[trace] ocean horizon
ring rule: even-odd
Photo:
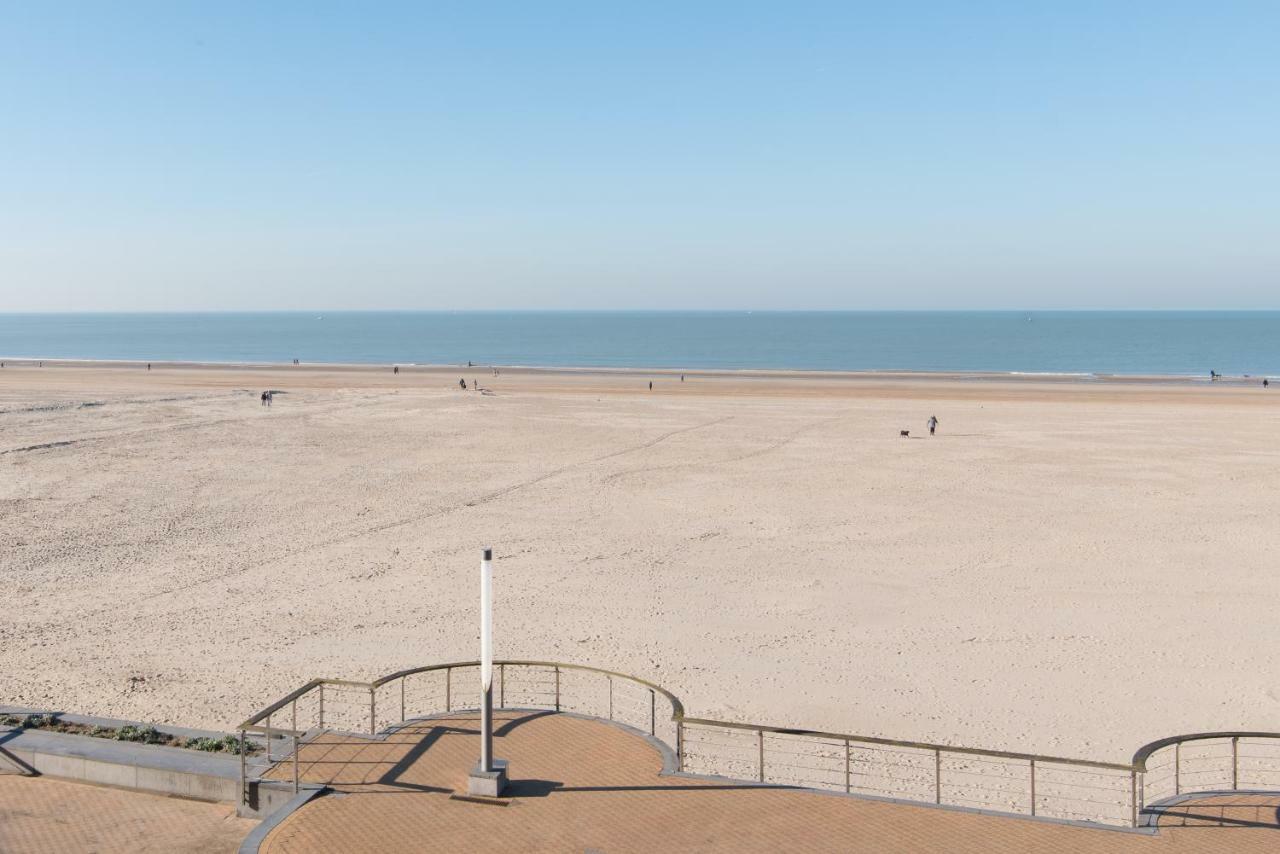
[[[284,312],[82,313],[0,314],[0,358],[256,363],[457,364],[593,368],[941,372],[1206,376],[1212,371],[1228,375],[1265,376],[1280,372],[1280,311],[337,311]]]

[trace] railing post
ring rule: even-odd
[[[451,711],[451,678],[452,668],[446,668],[445,672],[446,676],[446,699],[445,697],[446,712]]]
[[[561,709],[560,686],[560,670],[559,666],[555,666],[555,709],[558,713]]]
[[[851,747],[849,739],[845,739],[845,790],[846,794],[851,793]]]
[[[1030,761],[1030,790],[1031,812],[1032,817],[1036,815],[1036,762],[1033,757]]]
[[[318,728],[322,730],[324,729],[324,683],[321,683],[319,687],[319,697],[318,720]]]
[[[500,677],[499,681],[500,685],[499,698],[499,708],[505,708],[505,664],[499,664],[499,673]]]
[[[764,738],[764,734],[763,730],[757,730],[758,736],[759,766],[759,781],[763,783],[765,779]]]
[[[652,736],[656,736],[656,696],[654,690],[650,688],[651,702],[650,731]]]
[[[248,807],[247,775],[246,762],[247,745],[246,742],[246,730],[240,729],[240,797],[241,805]]]
[[[1131,823],[1134,828],[1138,827],[1137,783],[1137,773],[1136,769],[1131,769]]]
[[[1238,745],[1239,737],[1235,735],[1232,739],[1232,791],[1238,790]]]
[[[371,686],[369,690],[370,698],[370,706],[369,731],[370,735],[374,735],[376,731],[375,718],[375,689]]]
[[[1180,742],[1175,743],[1175,795],[1180,795]]]
[[[297,734],[296,698],[291,704],[291,728],[293,731],[292,741],[293,751],[293,786],[295,795],[299,792],[299,742]]]
[[[935,804],[941,804],[941,754],[940,749],[935,748]]]
[[[271,761],[271,715],[268,715],[265,724],[265,758],[268,765]]]
[[[611,722],[613,719],[613,687],[612,676],[607,676],[608,684],[608,718]]]
[[[683,719],[677,721],[676,739],[677,743],[676,747],[677,751],[678,771],[683,773],[684,769],[683,738]]]
[[[406,721],[406,686],[407,676],[404,677],[401,677],[400,683],[401,687],[400,698],[400,719],[402,724]]]

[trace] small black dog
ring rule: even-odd
[[[907,438],[909,438],[909,430],[900,430],[900,437]]]

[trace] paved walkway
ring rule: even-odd
[[[1185,815],[1166,818],[1166,823],[1226,825],[1169,827],[1152,836],[877,802],[791,790],[719,783],[661,774],[661,757],[644,739],[602,722],[551,713],[496,713],[495,755],[510,760],[513,780],[506,806],[450,799],[450,793],[465,790],[467,770],[473,765],[478,747],[474,714],[416,723],[382,741],[329,734],[304,747],[299,756],[302,780],[327,783],[340,793],[311,801],[270,833],[261,849],[264,854],[309,854],[313,852],[530,851],[579,852],[717,851],[966,852],[1061,852],[1065,854],[1181,854],[1204,851],[1273,852],[1280,849],[1276,798],[1262,805],[1244,796],[1180,805]],[[292,764],[284,763],[274,775],[291,780]]]
[[[258,823],[236,817],[231,804],[214,804],[38,777],[4,775],[0,777],[0,853],[9,854],[134,854],[139,851],[160,854],[225,854],[236,851],[242,840]]]

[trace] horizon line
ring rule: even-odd
[[[765,308],[359,308],[338,308],[312,307],[281,309],[230,308],[224,309],[64,309],[0,310],[0,316],[71,315],[220,315],[243,314],[472,314],[747,314],[892,314],[1001,313],[1018,314],[1089,313],[1280,313],[1279,307],[1156,308],[1152,307],[1102,308],[807,308],[789,309]]]

